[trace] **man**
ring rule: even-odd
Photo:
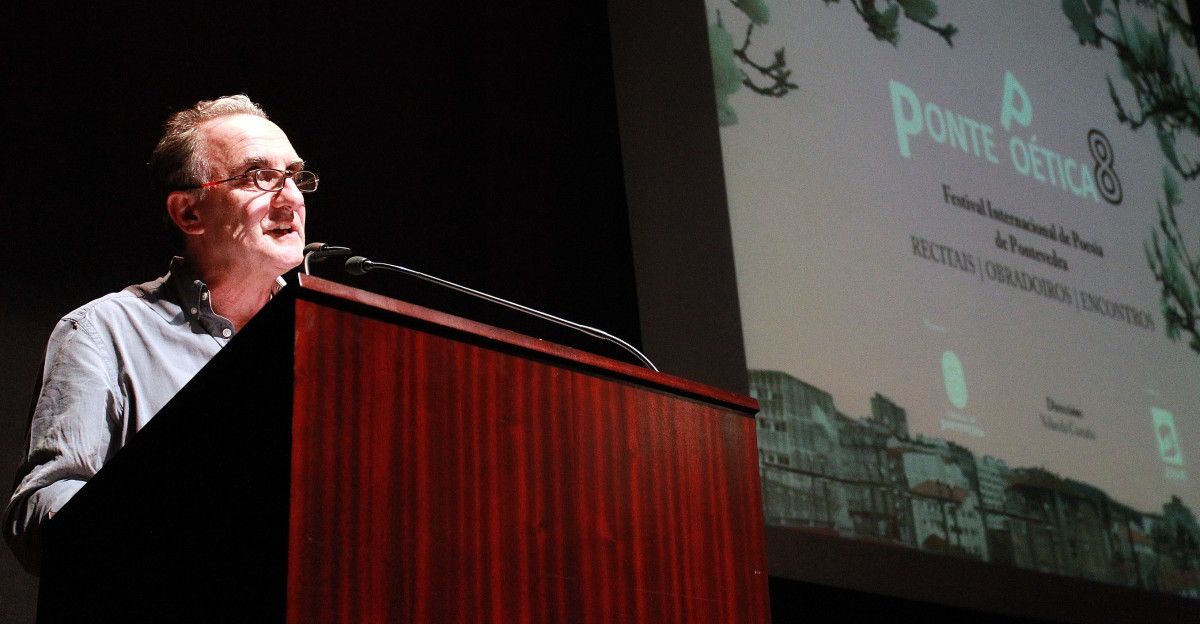
[[[305,218],[304,192],[316,190],[318,177],[307,170],[283,131],[243,94],[201,102],[170,117],[151,158],[151,170],[172,225],[182,234],[184,255],[173,259],[167,276],[99,298],[66,315],[52,331],[31,418],[28,452],[17,474],[16,487],[4,515],[4,536],[25,567],[36,572],[40,558],[39,529],[136,433],[266,304],[282,283],[278,276],[302,262]]]

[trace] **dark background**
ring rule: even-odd
[[[0,498],[7,500],[26,434],[29,399],[46,338],[59,316],[97,296],[162,275],[173,252],[147,182],[145,164],[167,114],[199,100],[243,91],[262,104],[323,181],[308,201],[308,240],[345,245],[375,260],[397,262],[594,326],[641,345],[664,371],[744,392],[745,370],[702,0],[512,1],[501,3],[174,3],[17,2],[0,9],[0,65],[4,86],[0,208],[3,218],[0,330]],[[880,614],[1011,622],[1024,621],[772,577],[773,607],[779,622],[824,612],[827,619],[846,622]],[[604,344],[389,273],[350,278],[329,261],[315,268],[318,275],[628,361],[629,356]],[[0,622],[32,623],[37,582],[0,548]]]
[[[162,274],[172,251],[157,224],[161,210],[146,193],[145,163],[167,114],[198,100],[243,91],[262,104],[322,179],[320,192],[309,197],[309,240],[342,243],[371,258],[403,263],[637,338],[637,316],[608,47],[606,7],[594,2],[555,7],[491,2],[456,8],[397,8],[248,3],[227,11],[214,9],[152,15],[142,8],[88,2],[57,10],[38,4],[8,23],[14,87],[5,116],[10,128],[4,190],[10,240],[18,239],[5,275],[7,292],[30,293],[33,304],[16,311],[47,332],[55,316],[96,296]],[[364,282],[371,289],[409,289],[394,276],[371,277]]]

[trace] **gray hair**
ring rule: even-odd
[[[162,198],[173,191],[196,186],[207,181],[212,171],[205,152],[207,146],[196,131],[204,122],[227,115],[244,114],[268,118],[264,110],[243,93],[200,102],[171,115],[164,124],[164,133],[151,154],[149,165],[152,180]]]

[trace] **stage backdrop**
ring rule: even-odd
[[[1200,305],[1200,66],[1185,3],[1088,0],[1002,2],[708,0],[709,34],[751,392],[760,400],[760,460],[768,525],[790,529],[797,544],[814,533],[1200,599]]]

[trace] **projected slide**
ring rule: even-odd
[[[1184,2],[1020,1],[1013,2],[708,0],[709,32],[751,387],[762,407],[757,425],[767,524],[1200,599],[1200,207],[1200,66]]]

